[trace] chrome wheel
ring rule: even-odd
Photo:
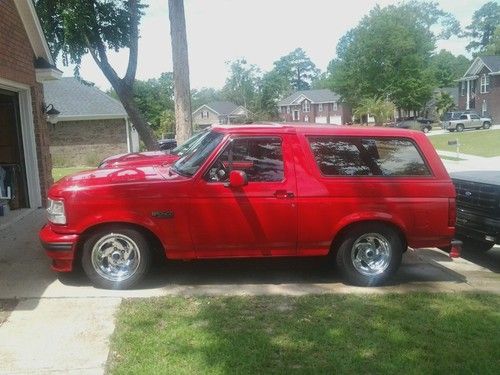
[[[391,245],[388,239],[377,233],[366,233],[357,239],[352,246],[351,253],[351,258],[354,268],[363,275],[370,276],[378,275],[384,272],[389,266],[391,259]]]
[[[125,235],[116,233],[110,233],[100,238],[93,247],[91,253],[91,262],[94,269],[100,276],[110,281],[116,282],[129,279],[137,270],[141,261],[141,257],[138,245],[129,237]]]

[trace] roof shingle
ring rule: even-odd
[[[303,95],[313,103],[325,103],[336,102],[340,100],[340,96],[332,91],[328,89],[318,89],[316,90],[310,90],[298,91],[283,99],[279,101],[278,106],[286,106],[291,104],[298,98]]]
[[[79,80],[73,77],[65,77],[58,80],[43,82],[45,104],[52,104],[55,108],[61,112],[59,116],[60,120],[66,117],[86,117],[99,118],[100,115],[104,118],[117,117],[127,117],[127,113],[121,103],[100,90],[96,87],[84,84]]]

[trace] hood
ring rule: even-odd
[[[131,187],[141,185],[145,182],[150,183],[165,181],[185,180],[186,178],[179,175],[171,170],[170,166],[124,166],[120,167],[95,169],[82,172],[69,176],[63,178],[54,184],[49,191],[49,196],[54,197],[61,197],[69,193],[70,194],[85,190],[102,189],[116,188],[118,185]]]
[[[482,171],[474,171],[454,172],[450,173],[450,177],[453,179],[468,181],[481,183],[500,186],[500,171],[488,170],[484,170]]]
[[[174,154],[169,154],[163,151],[151,151],[147,152],[128,153],[116,155],[109,157],[102,161],[99,168],[110,168],[126,166],[139,166],[158,165],[171,164],[178,160],[180,157]]]

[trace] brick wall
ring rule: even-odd
[[[96,166],[98,162],[107,157],[113,155],[127,152],[127,141],[125,119],[107,120],[63,121],[53,125],[49,125],[51,143],[50,150],[54,165],[59,166]]]
[[[49,151],[49,142],[47,128],[47,124],[41,111],[41,107],[43,100],[43,92],[41,84],[36,82],[34,63],[35,56],[21,20],[18,14],[13,0],[0,0],[0,78],[24,84],[29,86],[31,90],[33,114],[38,160],[38,164],[41,183],[42,201],[45,202],[44,198],[49,187],[52,183],[51,170],[51,159]]]

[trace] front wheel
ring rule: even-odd
[[[431,128],[425,127],[423,129],[424,134],[425,133],[429,133],[430,129]]]
[[[386,225],[375,223],[361,224],[349,230],[343,238],[338,248],[336,258],[337,264],[349,283],[362,286],[372,286],[379,285],[392,276],[398,269],[401,263],[402,255],[404,248],[404,242],[397,231]]]
[[[462,132],[464,129],[464,125],[460,124],[459,123],[456,127],[456,131],[458,132]]]
[[[489,129],[491,127],[491,123],[487,121],[486,120],[483,124],[483,128],[485,129]]]
[[[84,271],[95,286],[107,289],[124,289],[129,288],[138,282],[146,273],[149,267],[151,258],[148,248],[148,243],[144,236],[137,230],[125,227],[114,226],[102,229],[96,232],[86,239],[83,245],[82,264]]]

